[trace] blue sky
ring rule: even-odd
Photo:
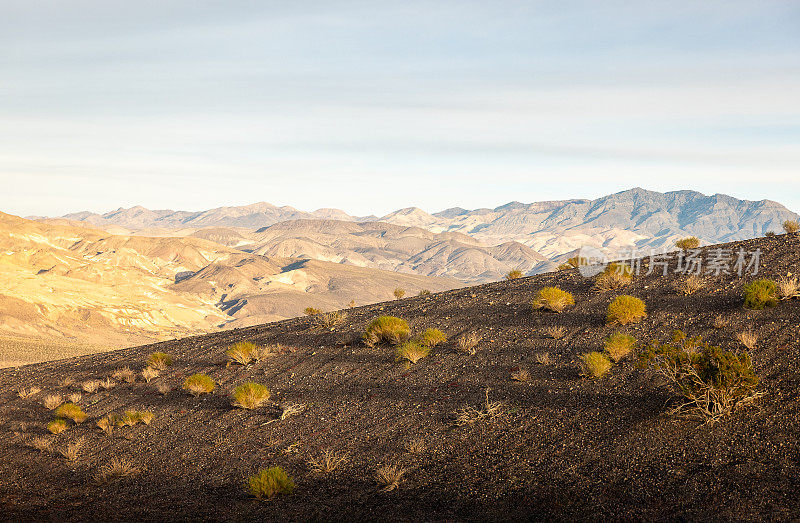
[[[136,1],[0,1],[0,177],[3,187],[0,210],[17,214],[56,215],[79,210],[107,211],[124,205],[193,210],[263,201],[306,209],[335,206],[354,214],[379,214],[412,204],[432,212],[453,206],[488,207],[509,202],[598,196],[636,186],[657,190],[690,189],[751,199],[770,198],[800,212],[800,3],[793,1],[585,1],[272,2]]]

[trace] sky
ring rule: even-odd
[[[449,207],[494,207],[508,202],[597,197],[637,186],[653,190],[689,189],[753,200],[772,199],[800,212],[800,1],[716,1],[468,1],[236,1],[0,0],[0,211],[21,215],[57,215],[83,210],[98,212],[137,205],[156,209],[197,210],[262,201],[309,210],[334,206],[355,215],[381,214],[412,205],[433,213]]]

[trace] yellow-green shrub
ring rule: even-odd
[[[637,322],[646,317],[646,307],[643,301],[632,296],[626,295],[622,295],[614,299],[609,305],[607,319],[607,323],[618,323],[623,325]]]
[[[73,403],[64,403],[55,410],[55,415],[60,418],[67,418],[71,419],[76,423],[82,423],[87,419],[87,415],[81,408],[81,407]]]
[[[775,307],[778,303],[777,284],[771,280],[763,279],[751,282],[744,287],[744,307],[748,309],[757,310],[761,310],[768,307]]]
[[[680,249],[685,251],[687,250],[694,249],[698,248],[700,244],[700,240],[693,236],[678,240],[675,245]]]
[[[413,341],[407,341],[398,346],[395,353],[397,362],[405,360],[411,364],[415,364],[421,359],[429,355],[430,353],[430,348]]]
[[[606,354],[599,352],[591,352],[582,355],[581,360],[581,370],[583,375],[588,377],[599,378],[605,375],[611,368],[614,365]]]
[[[514,269],[509,272],[505,277],[506,280],[513,280],[521,278],[523,275],[522,271],[517,269]]]
[[[380,342],[387,342],[391,344],[396,345],[408,339],[410,335],[410,329],[406,320],[391,316],[381,316],[372,320],[369,324],[363,336],[365,343],[371,347]]]
[[[292,492],[295,486],[293,481],[280,466],[274,466],[260,471],[256,474],[250,477],[247,485],[250,493],[258,499],[266,498],[270,498],[278,494],[288,494]]]
[[[792,234],[797,233],[800,229],[800,222],[796,220],[787,220],[783,223],[783,227],[787,234]]]
[[[150,354],[147,361],[149,367],[159,370],[164,370],[173,364],[173,358],[168,354],[161,352],[155,352]]]
[[[228,360],[228,364],[235,363],[246,365],[259,358],[259,349],[257,345],[251,342],[238,342],[231,346],[226,352]]]
[[[201,373],[197,373],[189,377],[184,381],[183,388],[196,396],[205,393],[211,393],[215,387],[215,383],[213,379],[206,375]]]
[[[267,387],[261,384],[253,382],[246,382],[236,387],[233,392],[234,401],[232,405],[246,409],[255,409],[266,403],[269,399],[271,394]]]
[[[47,428],[51,433],[55,434],[59,434],[67,430],[68,426],[66,420],[60,418],[53,420],[47,424]]]
[[[629,335],[620,332],[610,335],[604,342],[604,349],[612,361],[617,362],[629,354],[634,348],[636,344],[636,339]]]
[[[571,293],[564,291],[557,287],[544,287],[538,291],[532,303],[533,309],[543,309],[550,310],[554,312],[561,312],[568,307],[574,305],[574,299]]]
[[[431,348],[436,346],[447,341],[447,337],[441,330],[432,328],[427,328],[419,337],[419,343],[424,346]]]
[[[627,265],[613,262],[608,265],[604,271],[595,278],[595,285],[598,290],[605,291],[615,289],[623,286],[631,282],[633,278],[632,268]]]

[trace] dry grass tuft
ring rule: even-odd
[[[165,369],[173,364],[173,357],[168,354],[161,352],[154,352],[149,355],[147,362],[147,366],[160,371],[167,370]]]
[[[404,289],[400,288],[396,288],[395,290],[394,288],[393,294],[396,299],[402,299],[405,295],[406,294]]]
[[[620,332],[610,335],[604,342],[604,348],[606,353],[613,362],[618,362],[632,352],[636,344],[636,339],[629,335]]]
[[[75,393],[71,393],[67,396],[67,400],[72,403],[79,403],[82,399],[82,394],[79,392],[73,392]]]
[[[551,361],[549,353],[545,352],[539,352],[534,355],[534,361],[538,364],[544,365],[548,365],[552,362]]]
[[[404,361],[410,364],[416,364],[421,359],[429,355],[430,353],[430,348],[423,346],[416,342],[412,341],[407,341],[398,346],[395,352],[395,357],[397,362]]]
[[[627,295],[617,296],[608,306],[607,324],[618,323],[622,325],[638,322],[647,316],[646,311],[646,307],[643,301],[632,296]]]
[[[115,458],[99,468],[95,477],[98,482],[107,482],[131,476],[136,474],[141,470],[129,461],[123,458]]]
[[[58,385],[60,386],[58,387],[66,388],[72,386],[75,382],[75,380],[71,377],[65,377],[60,380]]]
[[[102,383],[98,380],[89,380],[82,382],[81,387],[83,391],[91,394],[96,392],[99,388]]]
[[[524,369],[519,369],[511,373],[511,379],[514,381],[522,382],[524,383],[530,381],[530,374],[528,370]]]
[[[781,299],[791,299],[800,296],[800,284],[797,277],[790,278],[786,277],[778,281],[778,287]]]
[[[334,472],[338,467],[347,462],[348,456],[346,453],[338,454],[334,451],[330,449],[326,449],[319,455],[310,458],[307,462],[312,472],[319,474]]]
[[[544,336],[554,339],[559,339],[565,336],[567,331],[566,327],[560,326],[547,326],[543,331]]]
[[[45,436],[37,436],[39,437],[34,437],[27,441],[26,445],[31,448],[43,453],[48,453],[52,451],[53,440],[49,437]]]
[[[744,331],[737,334],[736,338],[748,349],[753,349],[756,345],[758,338],[757,332],[750,331]]]
[[[60,454],[71,463],[75,463],[79,459],[80,452],[84,442],[83,438],[81,437],[59,450]]]
[[[207,393],[211,393],[214,389],[216,384],[213,379],[206,375],[201,373],[197,373],[185,379],[183,386],[183,389],[189,391],[192,395],[197,396]]]
[[[342,311],[331,311],[333,312],[320,313],[315,316],[315,323],[321,327],[330,331],[334,331],[336,327],[342,325],[346,320],[348,316],[346,312]]]
[[[292,403],[281,406],[281,414],[280,419],[284,420],[294,415],[302,413],[306,410],[306,404],[296,404]]]
[[[147,367],[143,369],[141,373],[142,377],[146,383],[150,382],[154,379],[160,376],[160,371],[152,367]]]
[[[613,364],[606,354],[599,352],[591,352],[582,355],[580,362],[581,374],[587,377],[596,378],[601,378],[612,368]]]
[[[260,471],[249,478],[247,484],[249,492],[258,499],[267,498],[269,499],[278,494],[288,494],[292,492],[295,486],[293,481],[285,472],[281,467],[275,466]]]
[[[517,269],[513,269],[509,273],[505,275],[505,279],[510,281],[511,280],[515,280],[521,278],[523,275],[522,271]]]
[[[97,421],[96,426],[109,436],[113,435],[113,431],[117,421],[116,416],[110,415],[104,417]]]
[[[119,417],[115,416],[109,416],[109,421],[115,422],[117,426],[121,427],[126,426],[134,426],[140,422],[149,425],[154,418],[154,414],[150,411],[142,410],[137,410],[126,410],[123,415]]]
[[[712,323],[712,326],[717,329],[722,329],[728,326],[728,321],[726,317],[720,314],[716,316],[715,317]]]
[[[417,437],[405,443],[405,447],[406,451],[413,454],[421,454],[426,450],[427,446],[423,437]]]
[[[570,306],[574,305],[574,299],[571,293],[564,291],[557,287],[544,287],[538,291],[532,303],[532,307],[536,310],[540,309],[549,310],[556,313],[561,312]]]
[[[498,418],[505,410],[505,404],[501,402],[491,402],[489,399],[489,390],[488,386],[485,390],[485,403],[478,408],[470,406],[463,407],[456,412],[456,425],[462,426],[472,424],[482,420]]]
[[[47,424],[46,427],[51,433],[55,434],[59,434],[67,430],[68,426],[66,420],[58,418],[52,421]]]
[[[24,399],[29,397],[42,391],[40,387],[32,386],[27,388],[20,388],[17,390],[17,394],[19,397]]]
[[[407,469],[403,468],[398,464],[392,465],[385,465],[378,468],[376,472],[376,479],[379,484],[383,486],[382,491],[387,492],[398,489],[403,477],[407,473]]]
[[[690,295],[706,287],[706,284],[702,278],[694,274],[693,274],[672,284],[673,289],[680,294],[686,295]]]
[[[68,418],[79,424],[84,422],[88,416],[81,408],[81,407],[73,403],[64,403],[55,410],[55,415],[60,418]]]
[[[233,406],[251,410],[255,409],[265,404],[269,399],[271,394],[267,387],[261,384],[252,382],[246,382],[236,387],[233,392]]]
[[[160,394],[165,395],[172,391],[173,387],[170,385],[166,383],[157,383],[155,386],[156,389]]]
[[[57,394],[52,394],[44,397],[42,401],[44,407],[48,409],[48,410],[52,410],[56,408],[62,404],[64,400],[62,396]]]
[[[128,383],[132,383],[135,381],[136,375],[134,371],[128,367],[126,367],[115,370],[112,376],[114,379]]]
[[[101,380],[100,385],[104,390],[109,390],[115,387],[117,384],[115,380],[111,379],[111,377],[106,377],[102,382]]]
[[[481,339],[480,335],[477,332],[473,331],[463,335],[456,340],[456,349],[460,352],[472,355],[476,354],[478,345]]]
[[[260,358],[260,352],[258,347],[255,343],[249,342],[238,342],[230,347],[226,352],[226,354],[228,361],[228,365],[234,363],[242,365],[247,365]]]

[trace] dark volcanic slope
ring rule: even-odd
[[[679,296],[669,287],[674,278],[640,277],[620,292],[598,293],[574,270],[352,309],[346,325],[329,333],[300,319],[81,358],[6,370],[1,372],[0,504],[5,519],[215,519],[554,519],[799,519],[800,454],[799,343],[800,300],[783,301],[776,309],[757,312],[742,309],[741,286],[753,277],[708,277],[708,288],[690,297]],[[606,305],[622,292],[644,298],[650,312],[645,322],[622,329],[643,341],[666,336],[676,327],[730,348],[739,346],[734,335],[748,327],[758,332],[759,342],[753,353],[765,397],[714,426],[665,416],[669,392],[654,375],[625,360],[600,381],[581,379],[573,362],[580,353],[601,348],[601,339],[616,330],[604,324]],[[121,384],[107,392],[83,395],[89,421],[53,438],[57,448],[82,436],[86,441],[79,461],[72,466],[57,453],[38,452],[25,445],[53,416],[40,405],[44,393],[62,390],[61,379],[101,378],[123,365],[140,371],[147,354],[157,348],[175,354],[177,362],[160,381],[175,385],[194,372],[207,372],[220,383],[213,395],[197,399],[178,389],[161,396],[150,383]],[[369,318],[388,313],[407,318],[416,330],[436,326],[452,337],[475,328],[484,337],[476,356],[457,353],[451,341],[409,369],[393,362],[390,348],[367,349],[358,340]],[[277,422],[272,410],[246,411],[232,408],[227,393],[245,378],[268,384],[276,402],[306,402],[307,411]],[[732,244],[732,248],[763,249],[761,275],[776,278],[797,272],[800,238],[779,236]],[[262,502],[253,501],[243,489],[243,478],[270,464],[283,466],[298,483],[294,494]],[[246,368],[221,364],[226,345],[238,340],[283,344],[287,352]],[[509,408],[501,419],[455,428],[451,416],[460,406],[480,404],[486,387]],[[577,306],[563,314],[532,313],[529,303],[538,287],[555,283],[575,294]],[[94,426],[99,416],[133,407],[150,409],[156,414],[152,424],[119,429],[109,438]],[[144,468],[138,476],[106,485],[94,481],[96,468],[116,456],[131,459]],[[305,459],[327,447],[351,455],[348,464],[328,475],[312,475]],[[399,463],[409,469],[399,490],[381,493],[374,481],[375,468],[384,463]],[[562,340],[545,339],[542,328],[563,325],[570,331]],[[14,393],[17,386],[40,385],[44,391],[24,400]],[[511,370],[527,368],[532,376],[528,384],[510,381]],[[420,436],[428,448],[418,455],[407,452],[404,445]],[[549,352],[550,364],[535,364],[535,353]],[[731,323],[721,330],[711,325],[720,314]]]

